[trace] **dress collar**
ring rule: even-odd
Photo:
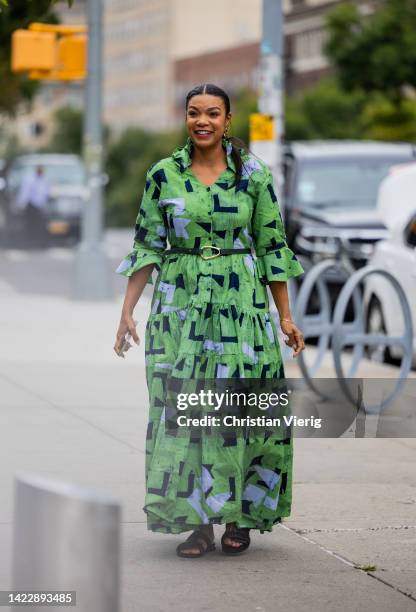
[[[189,135],[184,146],[178,147],[173,151],[172,156],[175,160],[179,166],[182,172],[191,164],[192,160],[192,151],[193,143]],[[232,149],[232,145],[230,141],[223,140],[223,147],[226,152],[227,158],[227,163],[229,168],[231,168],[235,173],[236,168],[233,160],[231,154]]]

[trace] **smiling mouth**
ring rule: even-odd
[[[199,135],[208,135],[212,133],[211,131],[203,130],[194,130],[195,133]]]

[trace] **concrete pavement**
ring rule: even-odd
[[[416,611],[416,439],[295,439],[293,514],[270,534],[253,533],[249,553],[232,559],[215,552],[200,560],[177,559],[174,548],[183,537],[148,533],[143,512],[144,445],[147,416],[147,392],[144,375],[144,330],[152,287],[147,288],[136,310],[141,346],[132,348],[123,361],[112,351],[121,305],[120,297],[112,303],[76,303],[61,297],[20,295],[0,288],[0,347],[1,447],[0,481],[3,493],[0,508],[0,589],[9,589],[13,504],[13,476],[17,470],[26,470],[106,492],[118,498],[122,504],[122,612],[164,612],[168,609],[195,612],[210,610],[277,611]],[[296,364],[287,364],[287,375],[296,376]],[[215,527],[218,544],[223,529]]]

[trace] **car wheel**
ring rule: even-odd
[[[366,327],[366,332],[369,334],[386,334],[386,327],[383,313],[380,301],[374,296],[370,299],[370,302],[367,314]],[[366,349],[367,358],[376,363],[391,363],[392,359],[388,347],[382,344],[375,346],[367,346]]]

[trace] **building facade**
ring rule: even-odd
[[[104,0],[104,71],[103,104],[104,120],[116,133],[129,126],[139,126],[154,131],[170,129],[183,121],[185,95],[192,87],[202,82],[213,82],[223,87],[232,95],[244,86],[257,91],[262,23],[262,0],[241,0],[237,3],[221,0],[211,0],[207,3],[190,0]],[[331,69],[323,51],[326,38],[325,16],[329,9],[344,0],[283,0],[285,85],[288,94],[296,94],[311,86],[324,75],[330,74]],[[24,144],[39,146],[48,139],[52,128],[51,115],[55,109],[66,104],[83,106],[83,83],[63,84],[44,83],[30,112],[21,112],[15,125],[18,136]],[[63,3],[56,4],[60,19],[64,23],[86,23],[86,0],[75,0],[72,10]],[[359,2],[363,13],[371,12],[371,2]]]
[[[155,131],[167,129],[171,123],[172,113],[172,65],[170,59],[170,44],[173,0],[106,0],[105,7],[104,51],[104,117],[106,122],[117,131],[130,125],[141,126]]]

